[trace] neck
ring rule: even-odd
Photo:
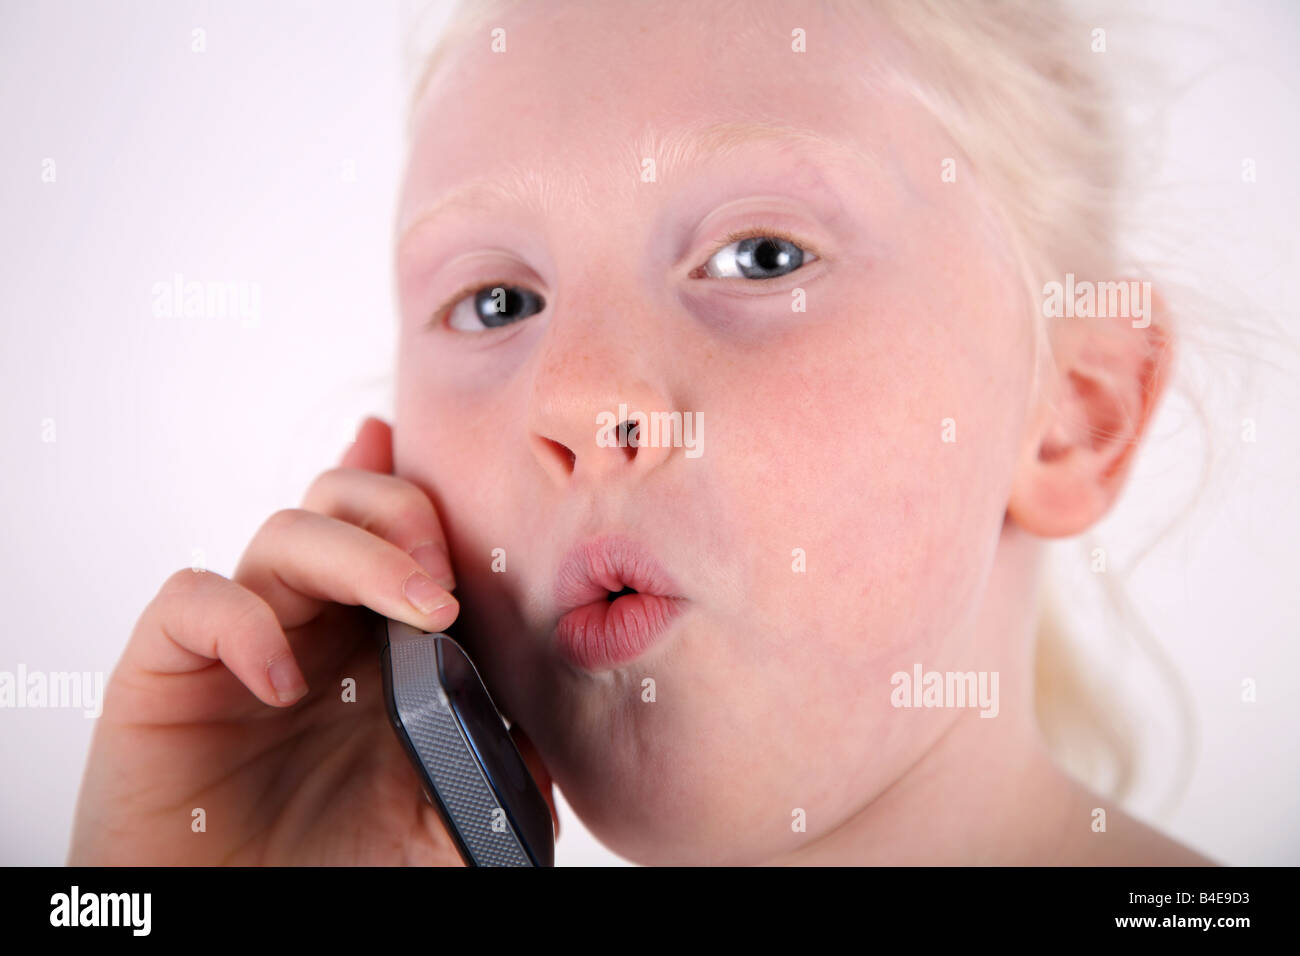
[[[977,708],[956,708],[946,729],[908,770],[834,829],[769,863],[799,865],[865,864],[1009,865],[1053,862],[1066,846],[1067,821],[1080,819],[1081,788],[1053,764],[1034,716],[1033,648],[1038,612],[1039,543],[1009,522],[1005,526],[986,590],[985,602],[973,626],[972,651],[999,674],[999,708],[996,718],[982,718]]]

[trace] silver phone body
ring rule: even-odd
[[[380,617],[384,690],[390,720],[422,782],[427,797],[438,810],[468,866],[553,866],[554,840],[550,810],[508,732],[474,666],[459,644],[448,635],[427,633],[400,622]]]

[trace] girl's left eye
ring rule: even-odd
[[[798,269],[808,262],[815,261],[817,256],[790,238],[779,234],[762,233],[728,237],[729,244],[716,251],[702,267],[693,273],[693,277],[764,279],[779,278]]]

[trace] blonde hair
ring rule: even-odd
[[[1149,116],[1124,121],[1118,90],[1124,82],[1113,60],[1100,55],[1106,32],[1095,24],[1134,24],[1136,18],[1111,12],[1086,22],[1069,3],[1045,0],[824,0],[825,8],[861,27],[883,23],[891,29],[872,31],[873,40],[897,55],[872,56],[870,64],[852,64],[870,82],[885,82],[906,90],[945,128],[974,180],[981,184],[1021,278],[1026,319],[1034,323],[1042,368],[1051,368],[1051,328],[1038,307],[1044,283],[1072,271],[1077,277],[1151,279],[1155,270],[1124,237],[1138,234],[1145,167],[1160,146],[1157,139],[1134,140],[1135,132],[1148,128]],[[1087,665],[1068,634],[1051,593],[1043,594],[1034,657],[1036,719],[1055,757],[1074,774],[1117,800],[1132,789],[1137,769],[1136,729],[1095,667]],[[447,54],[472,36],[486,48],[487,32],[519,0],[461,0],[431,32],[427,17],[413,19],[406,69],[409,96],[408,131],[420,98]],[[1124,631],[1151,657],[1169,687],[1182,731],[1174,790],[1179,791],[1190,773],[1195,724],[1187,688],[1123,593],[1123,573],[1098,576]],[[1174,315],[1198,298],[1167,271],[1161,279],[1162,297]],[[1154,90],[1154,64],[1140,63],[1142,83]]]

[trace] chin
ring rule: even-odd
[[[678,820],[665,819],[660,827],[629,827],[626,821],[610,819],[608,813],[599,819],[589,819],[578,812],[584,823],[604,847],[625,859],[642,866],[737,866],[761,862],[765,855],[755,848],[738,844],[736,831],[732,828],[708,834],[700,832],[700,827],[678,826]]]
[[[764,826],[760,820],[784,821],[785,813],[729,802],[728,797],[744,797],[745,775],[728,775],[729,783],[720,778],[706,779],[679,766],[676,770],[655,761],[659,766],[616,775],[609,768],[575,780],[555,778],[555,782],[582,823],[607,849],[632,862],[646,866],[744,865],[758,863],[781,852],[779,822],[770,827],[768,846],[757,840]]]

